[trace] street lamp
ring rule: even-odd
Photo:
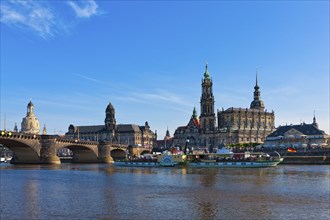
[[[188,154],[186,153],[189,141],[189,137],[187,137],[185,146],[184,150],[184,154]]]

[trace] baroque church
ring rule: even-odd
[[[206,65],[206,69],[201,83],[202,89],[202,94],[200,100],[200,116],[198,117],[195,106],[192,115],[187,125],[178,127],[174,133],[173,142],[173,146],[184,146],[188,141],[190,146],[192,146],[211,149],[222,144],[262,143],[269,134],[276,130],[274,124],[275,117],[274,112],[268,112],[265,109],[264,103],[260,98],[260,89],[256,75],[256,83],[254,89],[254,98],[250,105],[250,108],[239,108],[231,107],[225,110],[217,110],[217,114],[215,113],[214,106],[213,83],[208,70],[208,65]]]
[[[39,122],[37,118],[34,113],[34,105],[31,100],[30,101],[27,106],[27,110],[26,117],[23,118],[21,125],[21,131],[19,131],[23,133],[34,134],[39,134],[40,130],[40,127]],[[15,124],[14,131],[18,133],[18,129],[16,123]]]
[[[81,126],[69,125],[68,131],[64,136],[75,139],[87,140],[96,141],[110,141],[117,144],[121,144],[128,145],[144,147],[148,148],[148,147],[152,148],[154,144],[156,137],[155,133],[150,129],[148,122],[145,122],[144,126],[140,126],[133,124],[117,124],[115,117],[115,110],[112,104],[109,103],[105,111],[105,116],[104,125]]]

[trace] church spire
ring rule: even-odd
[[[262,100],[260,98],[260,89],[259,91],[260,87],[258,85],[258,68],[256,71],[256,83],[254,87],[254,99],[251,103],[250,108],[253,109],[259,109],[263,110],[264,108],[264,104]]]
[[[46,135],[47,133],[46,125],[44,123],[43,132],[42,131],[43,135]]]
[[[197,118],[198,117],[197,114],[196,107],[194,107],[193,112],[193,116],[192,114],[193,118]]]
[[[258,90],[260,87],[258,85],[258,69],[256,69],[256,84],[254,88],[256,89],[254,90]]]
[[[18,130],[17,123],[15,121],[14,132],[18,132]]]
[[[206,67],[204,75],[204,79],[210,79],[210,75],[208,71],[208,64],[206,61]]]
[[[170,137],[170,133],[167,125],[166,136],[168,139]]]
[[[312,126],[313,125],[316,127],[318,127],[318,123],[316,122],[315,111],[314,109],[314,114]]]

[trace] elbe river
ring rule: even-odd
[[[115,167],[110,164],[72,164],[50,165],[20,165],[0,164],[1,198],[1,219],[99,219],[103,220],[130,219],[241,219],[330,219],[330,180],[329,165],[281,165],[270,168],[229,168],[225,169],[217,168],[131,168]]]

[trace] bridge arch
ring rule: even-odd
[[[110,152],[110,156],[115,160],[121,160],[126,158],[127,156],[127,154],[125,150],[124,149],[116,148],[114,150],[113,148]]]
[[[58,147],[56,151],[57,151],[60,149],[66,148],[72,151],[73,153],[73,162],[76,163],[97,163],[98,161],[98,153],[94,151],[94,150],[87,146],[76,144],[78,145],[70,144],[68,145],[64,145],[60,147]]]
[[[36,164],[40,163],[40,150],[41,148],[39,143],[38,140],[30,139],[4,139],[0,138],[0,143],[9,149],[13,152],[13,159],[12,157],[11,163],[16,164],[25,163],[32,164]]]
[[[140,154],[140,155],[149,154],[150,154],[150,150],[143,150]]]

